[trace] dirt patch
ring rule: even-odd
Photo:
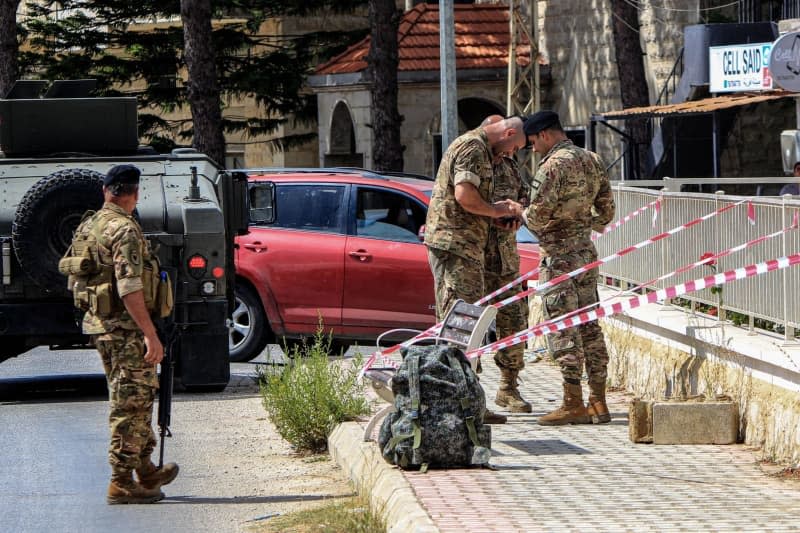
[[[225,530],[231,530],[231,524],[237,524],[240,531],[252,531],[254,526],[260,526],[279,516],[298,511],[322,506],[356,494],[346,476],[327,454],[298,455],[279,435],[268,419],[255,383],[251,380],[240,380],[221,394],[207,395],[179,394],[173,410],[173,438],[168,441],[168,459],[181,463],[181,475],[168,493],[168,502],[170,494],[192,494],[209,501],[238,504],[215,506],[226,518],[220,517]]]

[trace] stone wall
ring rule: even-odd
[[[434,162],[433,135],[439,132],[441,96],[438,84],[428,83],[407,84],[402,83],[398,92],[398,107],[403,120],[401,127],[401,141],[404,147],[404,171],[429,176],[435,175]],[[339,102],[344,102],[349,108],[355,126],[356,151],[363,154],[365,168],[372,168],[372,129],[367,125],[371,123],[370,97],[369,88],[365,86],[349,86],[322,90],[318,91],[319,161],[323,161],[331,146],[331,120],[334,109]],[[481,82],[462,82],[458,84],[458,99],[475,98],[486,100],[504,110],[506,85],[502,80]],[[459,134],[466,130],[464,123],[459,123]]]
[[[564,126],[589,128],[591,114],[621,109],[620,90],[613,40],[611,0],[539,0],[540,49],[551,66],[552,84],[542,95],[542,108],[555,110],[561,115]],[[640,13],[640,21],[646,73],[653,103],[669,74],[683,44],[682,26],[696,22],[697,0],[664,0],[659,2],[660,9],[655,9],[646,2],[640,2],[644,7]],[[618,136],[606,128],[597,127],[597,150],[609,164],[622,153],[622,146]]]
[[[762,459],[783,463],[797,463],[800,459],[800,398],[797,391],[780,386],[775,379],[767,379],[755,372],[753,362],[743,355],[723,346],[695,342],[691,353],[672,344],[660,341],[628,323],[623,318],[606,321],[603,325],[610,354],[608,385],[623,388],[645,399],[683,398],[696,395],[712,398],[718,395],[726,395],[738,403],[740,420],[740,441],[759,449]]]
[[[788,129],[795,129],[797,125],[795,98],[786,98],[778,100],[765,102],[751,106],[738,108],[733,125],[724,142],[720,163],[720,176],[725,177],[737,177],[784,176],[780,140],[780,131]]]

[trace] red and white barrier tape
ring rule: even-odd
[[[612,224],[608,225],[601,233],[593,233],[590,240],[594,241],[616,229],[622,225],[636,217],[650,208],[655,206],[657,212],[659,208],[661,199],[659,198],[636,210],[630,213],[621,219]]]
[[[603,258],[590,263],[568,273],[556,277],[544,283],[520,292],[499,302],[496,302],[493,306],[500,308],[513,302],[524,298],[529,295],[549,289],[563,282],[637,250],[644,248],[649,245],[669,237],[744,203],[746,199],[739,202],[722,207],[713,212],[654,236],[641,242],[623,249]]]
[[[800,211],[795,211],[791,225],[778,231],[757,238],[747,242],[716,253],[707,255],[695,262],[681,267],[673,271],[630,288],[612,295],[600,302],[596,302],[566,314],[541,323],[540,325],[554,323],[595,307],[610,299],[617,297],[625,293],[634,293],[643,288],[703,265],[713,264],[719,258],[727,256],[784,234],[792,230],[797,229],[800,224]]]
[[[540,324],[486,346],[472,351],[466,355],[470,358],[477,357],[524,342],[531,338],[581,325],[603,317],[610,316],[648,304],[673,298],[692,292],[714,286],[722,285],[734,281],[767,273],[800,264],[800,253],[759,263],[753,264],[691,281],[618,302],[601,305],[595,310],[581,313],[552,324]]]
[[[735,203],[724,206],[712,212],[650,238],[635,245],[631,246],[565,274],[556,277],[549,281],[523,291],[492,305],[498,309],[515,301],[521,300],[531,294],[551,288],[556,285],[616,259],[687,229],[742,204],[748,200],[742,200]],[[379,357],[382,359],[384,366],[392,366],[391,360],[388,356],[403,347],[407,347],[422,339],[436,336],[442,325],[441,321],[416,336],[401,343],[373,353],[362,367],[358,375],[360,379]],[[481,305],[490,298],[487,296],[478,301],[475,305]],[[523,278],[535,271],[532,271],[517,279]]]

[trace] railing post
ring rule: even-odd
[[[661,270],[662,274],[668,272],[666,265],[666,261],[668,256],[667,250],[669,239],[660,240],[661,244]],[[659,229],[659,234],[664,233],[665,229],[665,220],[667,213],[666,206],[667,202],[665,200],[660,206],[660,213],[658,217]],[[671,299],[668,298],[664,300],[664,309],[671,305]],[[662,288],[666,284],[662,281],[660,283],[658,288]],[[663,196],[661,196],[662,200]]]
[[[721,291],[716,293],[717,305],[717,318],[720,323],[724,322],[726,318],[726,314],[723,305],[722,292]],[[720,236],[719,223],[715,218],[714,225],[714,253],[718,252],[721,250],[719,234]],[[720,196],[726,193],[722,190],[717,190],[715,193],[715,210],[719,210]],[[716,264],[719,268],[719,263]]]
[[[783,319],[784,331],[784,344],[789,343],[794,341],[794,328],[789,325],[789,297],[788,286],[789,282],[787,269],[783,269],[782,276]],[[782,207],[781,211],[782,217],[782,227],[786,228],[788,223],[789,217],[787,206],[787,200],[793,197],[787,194],[782,196]],[[788,255],[787,246],[787,236],[784,232],[781,237],[782,243],[782,256],[786,257]]]

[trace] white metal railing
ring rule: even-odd
[[[635,285],[642,283],[696,261],[706,252],[718,252],[779,230],[791,224],[793,211],[800,209],[800,197],[746,197],[717,194],[671,192],[615,185],[613,189],[619,218],[661,197],[660,211],[653,228],[651,210],[598,239],[596,243],[601,258],[727,205],[749,198],[754,208],[756,224],[751,226],[747,218],[747,202],[704,222],[602,266],[600,275]],[[714,294],[708,289],[688,294],[685,299],[721,308],[721,315],[725,310],[741,313],[752,318],[760,318],[784,325],[786,338],[794,338],[793,328],[800,327],[800,303],[797,297],[800,286],[800,269],[790,268],[725,285],[720,295]],[[778,257],[800,252],[800,230],[793,230],[779,237],[717,260],[715,271],[724,271]],[[659,282],[654,288],[662,288],[712,274],[715,270],[706,265]]]

